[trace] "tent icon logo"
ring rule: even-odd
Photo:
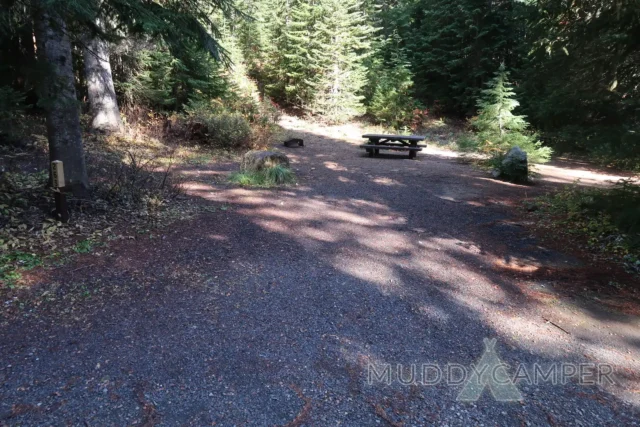
[[[484,341],[485,350],[480,359],[476,364],[471,366],[471,371],[467,381],[456,399],[459,401],[477,401],[481,396],[486,388],[488,388],[495,400],[505,402],[522,400],[522,396],[519,390],[508,374],[507,370],[509,366],[501,360],[495,349],[496,339],[489,339],[485,338]]]

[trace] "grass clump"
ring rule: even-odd
[[[22,277],[20,271],[30,270],[41,265],[42,265],[42,260],[38,255],[17,251],[0,256],[0,284],[4,285],[10,288],[15,288]]]
[[[576,186],[568,187],[561,191],[538,199],[535,204],[543,227],[552,228],[559,232],[582,237],[589,250],[606,255],[623,262],[628,271],[640,273],[640,184],[630,180],[622,180],[611,188],[580,188]]]
[[[282,165],[274,165],[258,171],[245,171],[237,172],[231,175],[230,182],[245,186],[266,187],[272,187],[287,184],[295,183],[295,176],[291,169]]]

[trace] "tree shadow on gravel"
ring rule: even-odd
[[[487,392],[477,403],[456,402],[461,385],[367,384],[368,364],[472,364],[483,354],[483,338],[497,337],[499,355],[510,365],[585,361],[606,362],[631,371],[637,366],[619,351],[607,331],[595,330],[588,340],[580,325],[566,325],[559,316],[568,313],[586,323],[598,321],[586,307],[566,305],[553,285],[536,289],[527,269],[580,262],[556,252],[544,250],[521,227],[512,224],[501,199],[514,197],[462,165],[423,159],[406,163],[359,157],[357,147],[339,142],[315,141],[313,135],[305,135],[305,149],[291,154],[300,185],[279,190],[257,190],[199,183],[188,191],[211,209],[207,213],[151,236],[115,244],[107,257],[86,255],[47,279],[58,284],[49,301],[26,307],[21,318],[6,321],[0,337],[3,364],[0,411],[5,422],[29,424],[125,424],[149,422],[171,425],[313,425],[372,425],[382,422],[392,425],[456,425],[525,422],[535,425],[580,423],[632,423],[634,409],[617,396],[629,399],[635,377],[628,375],[621,387],[605,390],[573,384],[521,385],[522,403],[495,402]],[[627,336],[624,349],[638,351],[636,338]],[[33,410],[18,411],[24,404]]]

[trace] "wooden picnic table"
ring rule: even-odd
[[[371,158],[372,157],[379,154],[379,150],[384,150],[409,151],[409,158],[415,158],[418,151],[422,151],[425,146],[419,146],[418,142],[423,141],[426,136],[412,135],[401,135],[379,134],[366,134],[361,136],[368,139],[367,143],[360,145],[360,147],[365,149]]]

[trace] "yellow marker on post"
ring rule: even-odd
[[[52,179],[52,183],[54,188],[63,188],[65,185],[65,180],[64,173],[63,162],[59,160],[51,161]]]
[[[63,162],[59,160],[51,161],[51,168],[52,184],[54,192],[55,206],[55,215],[60,221],[64,223],[68,222],[69,218],[68,205],[67,207],[66,195],[60,190],[65,188],[65,182]]]

